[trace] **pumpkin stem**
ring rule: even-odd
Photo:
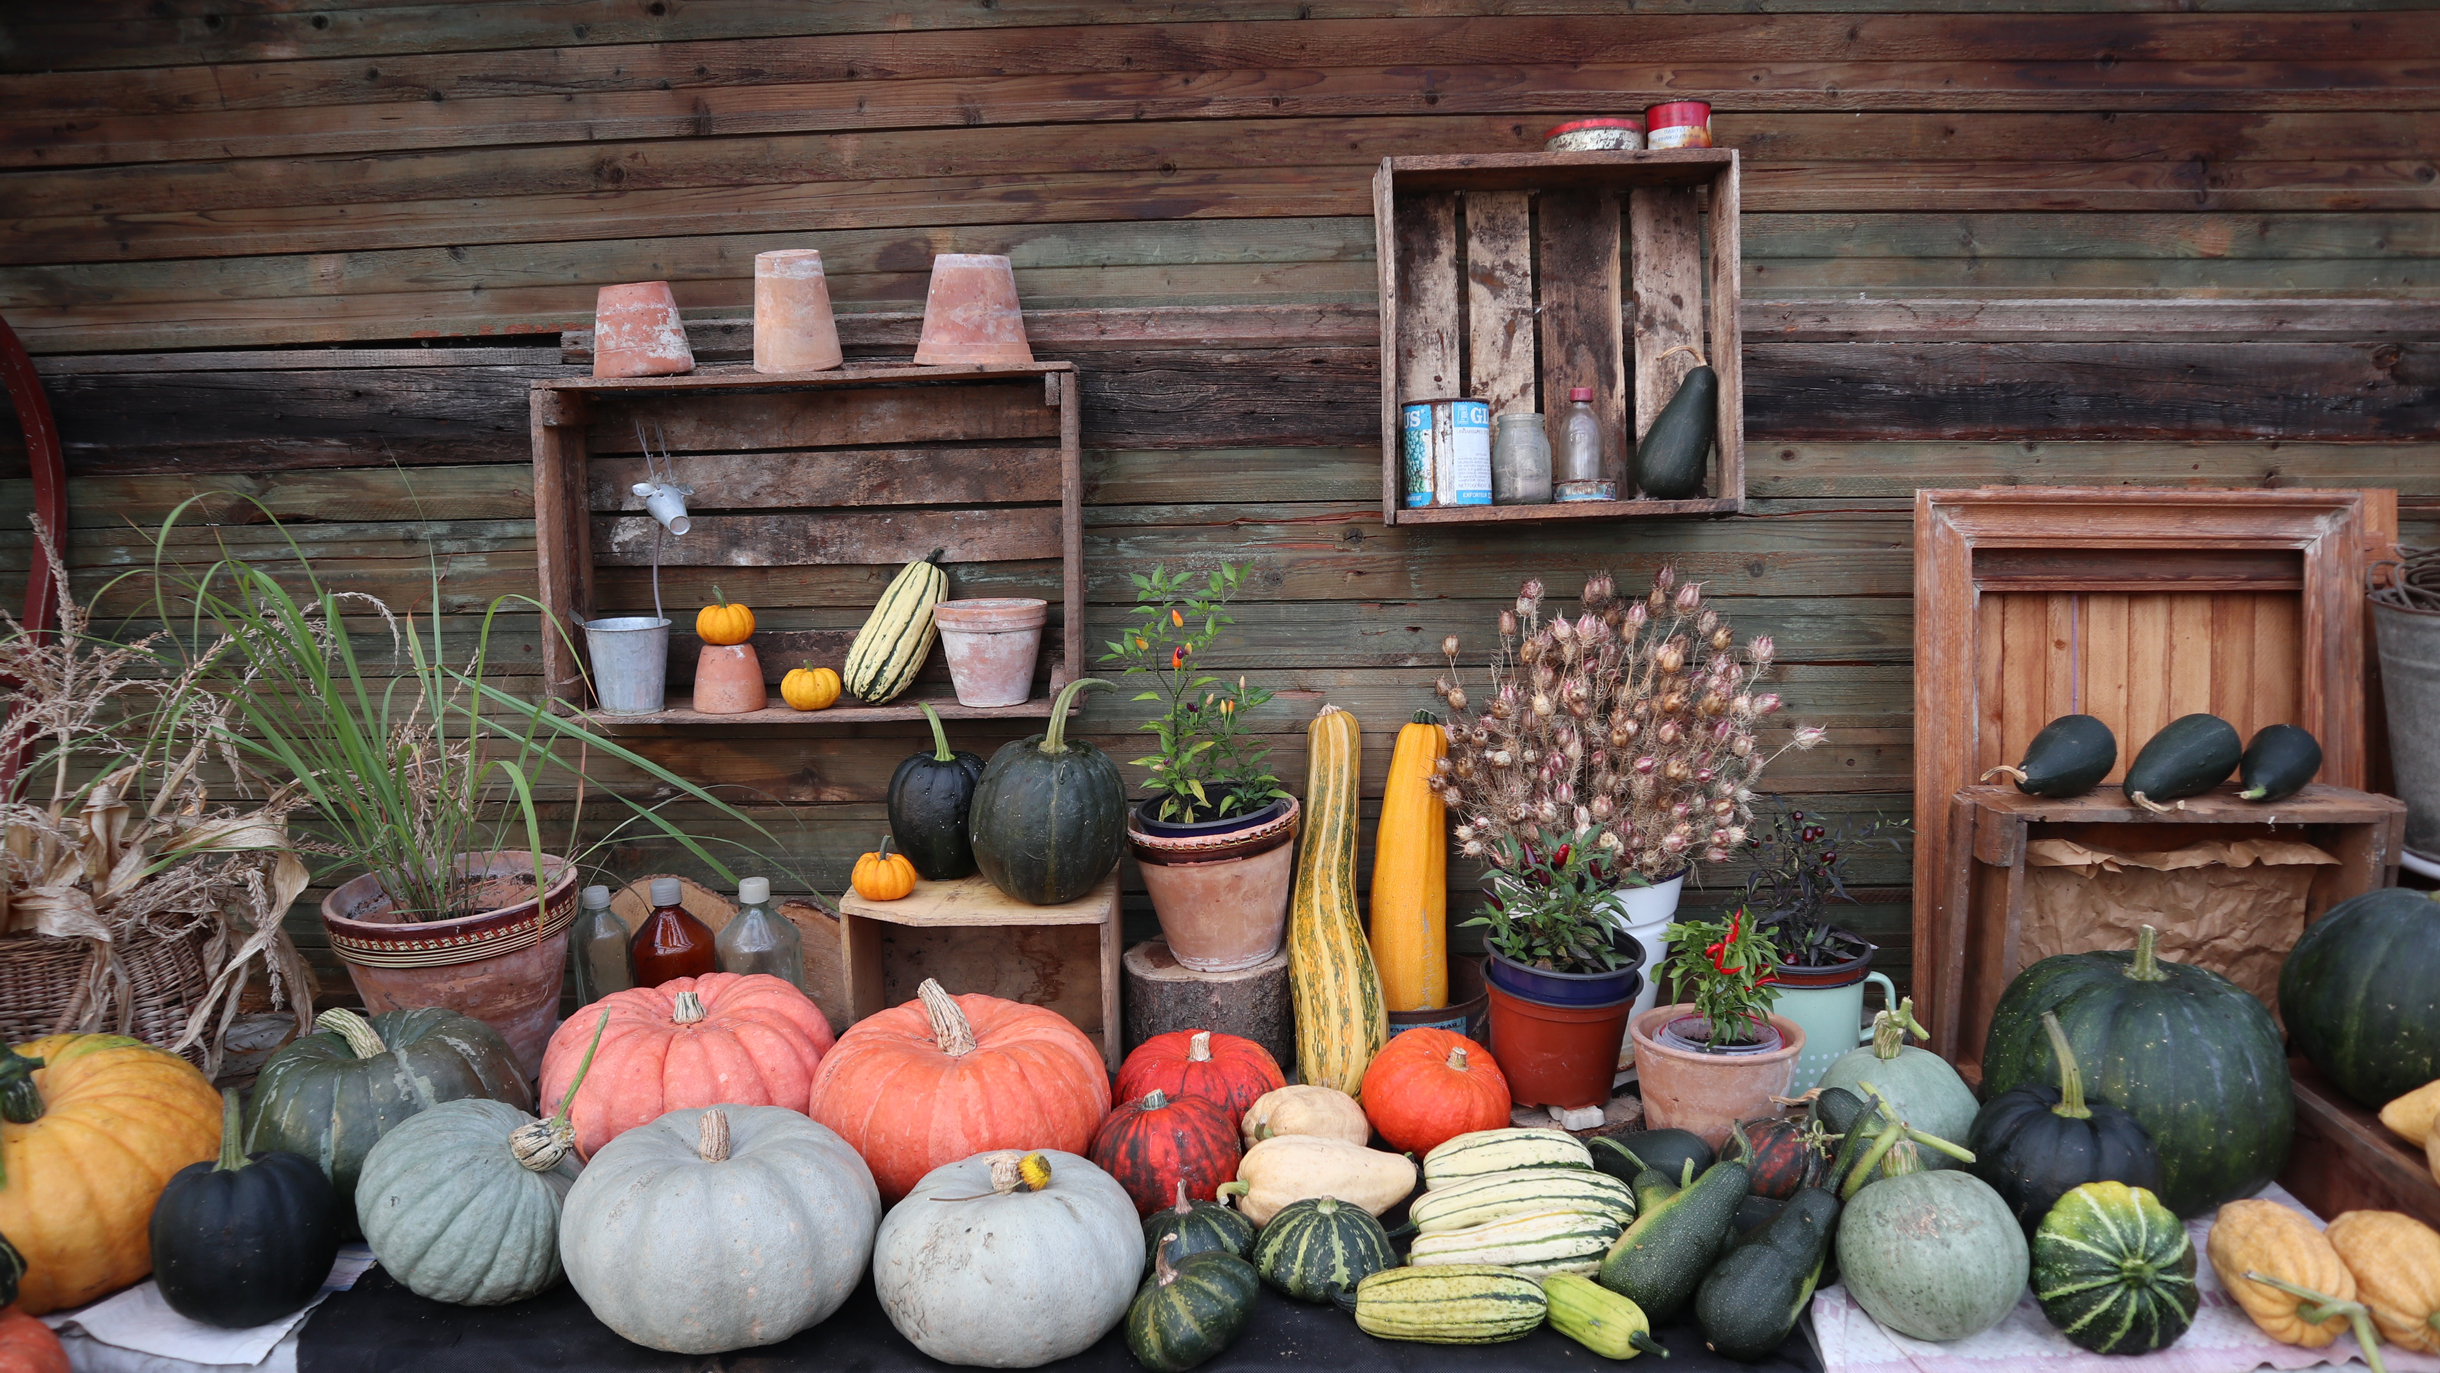
[[[2028,779],[2028,774],[2020,768],[2004,765],[1988,769],[1978,779],[1986,784],[1994,777],[2003,776],[2020,785]]]
[[[244,1149],[242,1139],[242,1114],[239,1091],[225,1088],[222,1092],[223,1103],[222,1139],[215,1171],[233,1172],[248,1166],[250,1161]]]
[[[1459,1072],[1468,1071],[1468,1061],[1465,1047],[1461,1044],[1452,1048],[1446,1062],[1446,1066],[1451,1070]]]
[[[970,1022],[953,997],[942,988],[935,979],[927,978],[919,985],[918,994],[940,1052],[951,1057],[962,1057],[977,1050],[978,1042]]]
[[[2170,814],[2173,808],[2154,802],[2141,791],[2127,793],[2128,799],[2141,808],[2156,814]],[[2182,801],[2178,805],[2182,807]]]
[[[316,1019],[315,1027],[318,1031],[338,1033],[358,1059],[368,1059],[387,1052],[387,1048],[372,1024],[363,1015],[341,1007],[322,1012]]]
[[[43,1116],[45,1105],[32,1076],[34,1071],[45,1066],[45,1060],[21,1055],[7,1045],[0,1045],[0,1119],[17,1124],[31,1124]]]
[[[2154,926],[2147,924],[2140,928],[2133,956],[2125,975],[2131,979],[2146,982],[2167,981],[2167,974],[2159,969],[2157,957],[2158,930]]]
[[[1055,756],[1066,752],[1065,731],[1067,716],[1074,697],[1083,689],[1115,690],[1114,684],[1102,679],[1084,678],[1068,683],[1055,699],[1046,732],[1038,748],[1042,753]]]
[[[1433,712],[1423,709],[1417,709],[1410,717],[1411,723],[1426,725],[1436,725],[1440,723],[1439,719]]]
[[[1250,1194],[1250,1184],[1240,1181],[1231,1181],[1219,1185],[1215,1190],[1215,1203],[1226,1207],[1232,1197],[1245,1196]],[[1184,1187],[1181,1180],[1180,1193],[1183,1198]]]
[[[728,603],[719,585],[715,583],[712,588],[714,592],[716,604],[723,608],[727,607]]]
[[[1021,1154],[1015,1151],[1004,1151],[992,1157],[990,1164],[991,1181],[994,1195],[1009,1195],[1019,1192],[1039,1192],[1049,1185],[1051,1174],[1048,1160],[1039,1152]]]
[[[1169,1103],[1165,1093],[1156,1087],[1137,1102],[1137,1110],[1144,1112],[1157,1111],[1165,1108]]]
[[[536,1172],[545,1172],[555,1168],[573,1146],[572,1107],[593,1062],[610,1016],[610,1010],[605,1006],[587,1051],[555,1114],[545,1119],[526,1123],[511,1132],[508,1143],[511,1154],[523,1167]]]
[[[1175,1202],[1171,1213],[1183,1217],[1192,1214],[1192,1202],[1188,1194],[1186,1179],[1182,1175],[1175,1181]]]
[[[2055,1012],[2044,1011],[2041,1020],[2059,1063],[2060,1102],[2051,1108],[2053,1114],[2070,1119],[2089,1119],[2092,1114],[2085,1098],[2079,1065],[2067,1036]]]
[[[1169,1257],[1171,1248],[1181,1239],[1174,1231],[1156,1247],[1155,1278],[1159,1285],[1165,1288],[1174,1284],[1179,1276]],[[1181,1181],[1181,1195],[1183,1195],[1183,1185]]]
[[[699,1119],[697,1154],[702,1161],[716,1163],[728,1160],[731,1153],[731,1133],[728,1118],[722,1110],[715,1108],[706,1111]]]
[[[689,989],[678,993],[675,998],[671,1015],[672,1024],[687,1025],[704,1020],[708,1013],[696,991]],[[608,1012],[604,1011],[605,1024]]]
[[[1875,1013],[1873,1024],[1872,1045],[1874,1056],[1884,1061],[1898,1059],[1905,1036],[1910,1032],[1918,1038],[1928,1038],[1928,1031],[1913,1014],[1911,996],[1902,999],[1894,1011],[1887,1009]]]
[[[917,703],[929,723],[935,744],[934,761],[944,763],[955,762],[955,756],[949,745],[945,735],[945,727],[929,701]]]
[[[1211,1044],[1211,1031],[1197,1030],[1190,1037],[1188,1061],[1198,1063],[1212,1061]]]
[[[1664,1358],[1672,1357],[1670,1351],[1645,1331],[1634,1331],[1629,1334],[1628,1341],[1631,1347],[1642,1352]]]
[[[1358,1309],[1358,1301],[1354,1294],[1337,1283],[1330,1283],[1325,1290],[1325,1298],[1341,1312],[1352,1314]]]
[[[2273,1288],[2298,1299],[2296,1317],[2308,1325],[2320,1325],[2341,1317],[2348,1321],[2367,1362],[2376,1373],[2386,1373],[2385,1363],[2377,1348],[2377,1339],[2365,1304],[2358,1301],[2343,1301],[2272,1276],[2249,1270],[2243,1276],[2247,1279]]]

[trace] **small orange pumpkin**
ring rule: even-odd
[[[871,901],[892,901],[907,897],[915,887],[917,875],[911,861],[903,855],[891,851],[892,839],[885,837],[878,850],[860,855],[852,870],[851,883],[858,895]]]
[[[1392,1148],[1421,1156],[1456,1135],[1505,1126],[1511,1117],[1511,1090],[1489,1051],[1460,1034],[1438,1028],[1415,1027],[1392,1037],[1370,1062],[1362,1082],[1361,1103],[1374,1128]]]
[[[696,633],[707,644],[727,646],[744,643],[752,636],[755,628],[755,618],[751,609],[741,603],[729,603],[716,583],[713,588],[717,603],[700,609],[696,623]]]
[[[818,711],[826,708],[837,702],[842,690],[841,679],[836,671],[828,667],[814,668],[809,663],[785,673],[781,685],[781,696],[789,706],[801,711]]]

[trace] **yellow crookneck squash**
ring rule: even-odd
[[[1301,1082],[1357,1095],[1370,1059],[1388,1038],[1381,983],[1358,911],[1355,884],[1361,732],[1353,714],[1326,704],[1309,727],[1310,758],[1304,820],[1287,940]]]
[[[1419,712],[1398,733],[1386,783],[1378,827],[1370,907],[1371,946],[1387,1011],[1435,1010],[1448,1004],[1448,988],[1445,805],[1430,784],[1438,761],[1447,755],[1446,731],[1428,712]]]
[[[2440,1233],[2411,1216],[2389,1211],[2350,1211],[2331,1221],[2324,1235],[2356,1280],[2357,1297],[2366,1307],[2383,1340],[2400,1347],[2423,1353],[2440,1352]]]
[[[2254,1199],[2229,1202],[2218,1210],[2207,1239],[2206,1255],[2224,1288],[2263,1332],[2279,1342],[2305,1348],[2324,1348],[2352,1326],[2359,1344],[2369,1352],[2375,1347],[2368,1309],[2358,1298],[2356,1282],[2329,1239],[2301,1213],[2274,1201]]]
[[[16,1045],[0,1071],[0,1229],[25,1258],[17,1305],[34,1315],[76,1306],[142,1279],[151,1271],[149,1224],[153,1208],[169,1179],[186,1165],[218,1156],[223,1102],[202,1074],[187,1061],[126,1036],[67,1033]]]

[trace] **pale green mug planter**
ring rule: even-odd
[[[1894,1009],[1898,1000],[1892,981],[1882,973],[1868,971],[1869,954],[1841,967],[1807,969],[1782,966],[1773,1012],[1798,1024],[1805,1032],[1804,1046],[1798,1058],[1788,1096],[1800,1095],[1817,1085],[1832,1063],[1857,1046],[1871,1041],[1871,1030],[1863,1022],[1864,990],[1867,983],[1879,985],[1886,1007]],[[1834,976],[1848,979],[1831,986],[1813,982]]]

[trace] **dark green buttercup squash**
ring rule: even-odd
[[[1125,784],[1114,761],[1091,743],[1066,738],[1068,708],[1081,689],[1111,690],[1111,684],[1098,678],[1070,682],[1056,698],[1047,732],[1010,742],[995,753],[977,784],[969,820],[975,857],[982,874],[1007,896],[1036,905],[1059,905],[1089,893],[1116,865],[1124,848],[1127,805]]]
[[[1175,1258],[1206,1252],[1225,1252],[1244,1258],[1252,1253],[1258,1229],[1244,1213],[1214,1201],[1199,1201],[1188,1196],[1186,1179],[1178,1178],[1174,1205],[1151,1212],[1143,1221],[1146,1249],[1146,1273],[1150,1274],[1155,1256],[1165,1250]]]
[[[2310,782],[2321,766],[2324,754],[2317,740],[2307,731],[2294,725],[2281,723],[2263,727],[2248,744],[2239,762],[2240,797],[2249,801],[2274,802],[2295,794]]]
[[[1982,780],[2007,775],[2023,793],[2050,798],[2068,798],[2083,795],[2097,786],[2116,764],[2118,753],[2115,736],[2104,723],[2090,715],[2072,714],[2052,720],[2032,738],[2019,765],[1996,767],[1983,774]]]
[[[2148,1191],[2111,1180],[2085,1184],[2067,1192],[2041,1222],[2031,1241],[2031,1285],[2047,1319],[2074,1344],[2104,1355],[2141,1354],[2168,1347],[2188,1330],[2200,1303],[2195,1281],[2197,1259],[2185,1226]]]
[[[319,1293],[341,1244],[336,1199],[331,1183],[314,1161],[293,1152],[244,1153],[237,1092],[224,1090],[224,1129],[218,1160],[188,1164],[167,1182],[150,1217],[149,1240],[155,1281],[166,1304],[189,1320],[236,1330],[261,1325],[297,1311]]]
[[[2060,1087],[2031,1084],[1997,1095],[1979,1110],[1967,1142],[1975,1158],[1971,1169],[1998,1192],[2031,1236],[2063,1195],[2087,1183],[2112,1180],[2149,1191],[2160,1186],[2160,1160],[2147,1132],[2131,1115],[2113,1105],[2087,1099],[2076,1059],[2054,1014],[2041,1017],[2060,1063]]]
[[[1264,1282],[1294,1299],[1318,1303],[1330,1300],[1333,1291],[1352,1292],[1366,1275],[1398,1264],[1389,1240],[1378,1220],[1357,1205],[1326,1197],[1299,1200],[1281,1209],[1262,1228],[1252,1263]]]
[[[2371,1110],[2440,1077],[2440,906],[2429,893],[2389,887],[2343,901],[2306,928],[2283,964],[2279,987],[2281,1014],[2297,1049],[2348,1098]]]
[[[1152,1270],[1130,1306],[1125,1323],[1127,1345],[1139,1364],[1155,1373],[1178,1373],[1199,1366],[1227,1350],[1250,1324],[1262,1285],[1252,1266],[1235,1254],[1219,1251],[1179,1253],[1174,1242],[1152,1254]]]
[[[899,851],[905,854],[920,877],[935,881],[961,879],[977,871],[968,824],[972,799],[986,763],[982,757],[970,751],[950,750],[943,725],[928,701],[920,706],[930,724],[935,747],[912,754],[896,767],[886,793],[890,831]]]

